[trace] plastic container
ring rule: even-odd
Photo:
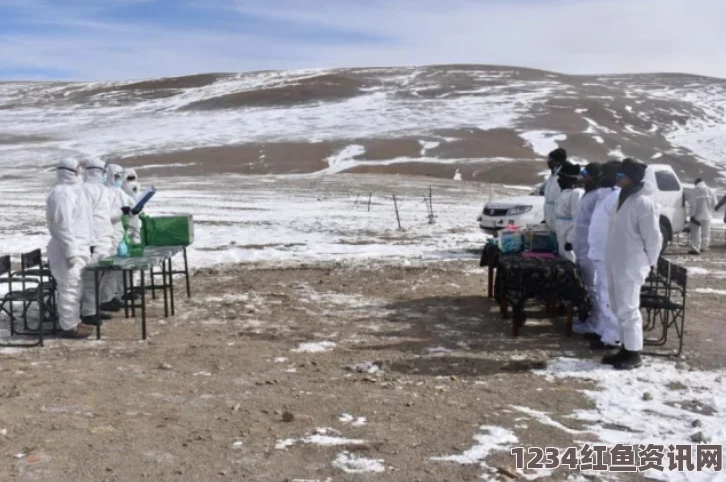
[[[499,245],[500,251],[504,254],[518,253],[522,251],[522,236],[519,230],[515,229],[505,229],[500,231],[499,236]]]
[[[145,248],[144,245],[140,244],[132,244],[129,249],[129,256],[132,257],[143,257]]]
[[[193,244],[194,238],[193,219],[192,215],[179,215],[175,216],[142,217],[143,229],[143,236],[146,246],[188,246]]]

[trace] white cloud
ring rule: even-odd
[[[92,2],[75,2],[75,9],[54,10],[35,0],[36,22],[74,26],[73,34],[0,34],[0,65],[7,69],[44,68],[69,71],[74,78],[111,79],[150,77],[212,71],[452,63],[483,63],[527,66],[569,73],[594,73],[660,71],[677,71],[726,77],[726,65],[720,62],[722,45],[726,44],[726,30],[721,27],[726,13],[726,3],[721,0],[544,0],[494,1],[454,0],[371,0],[364,2],[349,0],[228,0],[187,2],[196,7],[227,9],[228,19],[239,13],[264,19],[271,25],[281,21],[280,29],[250,34],[240,15],[240,30],[221,30],[212,25],[193,29],[164,25],[163,18],[153,24],[99,22],[93,15]],[[378,37],[382,41],[332,41],[324,43],[326,29]],[[323,32],[320,39],[305,40],[290,35],[284,27],[292,24]],[[126,3],[144,0],[113,0]],[[0,0],[0,9],[10,1]]]

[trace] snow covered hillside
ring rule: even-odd
[[[700,174],[715,175],[726,167],[726,80],[686,75],[664,74],[604,76],[572,76],[526,69],[489,66],[444,66],[434,67],[210,74],[135,82],[86,83],[0,82],[0,161],[7,176],[52,163],[60,156],[71,154],[125,159],[126,164],[194,175],[206,172],[234,172],[252,174],[329,172],[387,172],[416,173],[451,178],[459,165],[464,179],[528,183],[542,166],[533,162],[559,143],[579,158],[602,161],[611,156],[628,155],[673,164],[685,180]]]

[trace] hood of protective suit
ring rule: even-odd
[[[56,184],[76,184],[81,182],[81,180],[77,174],[76,171],[79,165],[78,160],[73,158],[67,158],[60,161],[57,168],[57,175]]]
[[[104,175],[106,171],[105,163],[99,160],[89,160],[85,165],[84,180],[86,182],[103,184],[104,179]]]
[[[107,176],[107,180],[106,185],[110,187],[123,187],[124,174],[124,170],[120,165],[114,164],[109,164],[106,168]],[[120,176],[121,180],[121,186],[116,186],[116,176]]]
[[[135,199],[138,195],[140,191],[140,186],[136,172],[134,169],[126,169],[124,172],[124,177],[123,190]],[[135,180],[131,181],[128,180],[129,176],[135,178]]]

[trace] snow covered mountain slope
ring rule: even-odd
[[[208,172],[266,173],[357,172],[400,172],[452,177],[458,166],[465,179],[505,182],[531,182],[543,166],[535,161],[559,144],[577,158],[600,161],[624,155],[673,164],[685,180],[700,175],[716,177],[726,166],[726,80],[675,74],[599,76],[572,76],[527,69],[492,66],[435,66],[428,67],[210,74],[135,82],[96,83],[0,82],[0,160],[6,176],[48,165],[64,155],[102,156],[109,159],[124,158],[125,164],[157,170],[159,174],[199,175]]]

